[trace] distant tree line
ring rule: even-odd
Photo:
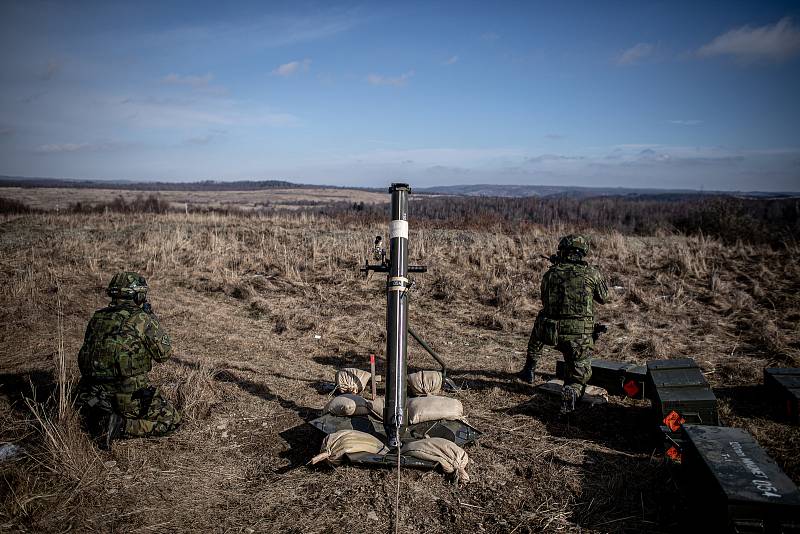
[[[720,196],[681,195],[665,197],[613,196],[578,198],[568,196],[511,198],[505,197],[458,197],[452,196],[412,198],[409,209],[410,215],[417,224],[429,221],[446,221],[454,226],[473,227],[497,224],[506,225],[533,224],[551,226],[563,224],[571,226],[612,229],[628,234],[651,235],[660,230],[716,236],[726,241],[765,242],[773,243],[796,242],[800,227],[800,198],[757,199]],[[336,217],[381,220],[386,220],[389,204],[338,203],[317,209],[321,213]]]
[[[24,203],[20,201],[3,197],[0,197],[0,214],[21,214],[30,213],[36,211]]]
[[[131,200],[127,200],[123,197],[119,196],[109,202],[93,203],[84,203],[78,202],[70,205],[69,211],[76,213],[102,213],[108,211],[126,213],[166,213],[170,211],[170,203],[162,199],[157,194],[151,194],[147,196],[140,194]]]

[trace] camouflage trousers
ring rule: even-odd
[[[175,430],[181,422],[180,413],[153,387],[148,384],[146,378],[135,377],[119,382],[93,382],[82,378],[78,386],[77,404],[85,419],[90,432],[103,431],[96,428],[99,420],[104,416],[114,412],[126,419],[122,437],[140,437],[165,435]]]
[[[559,335],[555,348],[563,355],[566,369],[566,376],[564,382],[564,389],[572,388],[578,397],[582,396],[586,385],[591,377],[591,359],[593,347],[593,340],[591,334],[576,334],[574,335]],[[530,336],[527,349],[527,360],[526,365],[531,365],[535,369],[544,347],[545,343],[539,339],[535,327]]]

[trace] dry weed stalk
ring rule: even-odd
[[[26,397],[25,402],[33,418],[32,422],[41,439],[40,447],[29,456],[39,465],[52,474],[75,484],[77,488],[90,486],[98,482],[102,464],[95,448],[88,439],[81,427],[79,415],[70,404],[61,417],[53,417],[45,404]]]
[[[55,278],[57,309],[57,337],[58,335],[55,366],[57,382],[57,412],[59,421],[64,421],[67,415],[69,409],[68,402],[68,391],[70,388],[67,378],[67,368],[64,347],[64,336],[63,313],[61,297],[61,287],[58,278]]]

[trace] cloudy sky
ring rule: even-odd
[[[4,0],[0,5],[0,174],[47,177],[166,180],[284,179],[296,182],[378,186],[401,178],[419,186],[478,183],[543,184],[800,191],[800,3],[755,2],[386,2],[343,3],[323,2],[48,2]]]

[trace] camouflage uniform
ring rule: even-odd
[[[581,396],[591,375],[591,355],[594,343],[592,335],[594,327],[594,301],[603,304],[608,300],[608,288],[600,272],[593,266],[588,265],[583,259],[589,248],[586,238],[570,235],[560,241],[558,255],[552,258],[553,264],[543,277],[541,288],[543,307],[537,317],[528,342],[526,365],[522,372],[523,378],[528,377],[533,381],[533,374],[544,345],[551,345],[563,354],[566,366],[566,376],[563,394],[566,403],[574,405],[575,400]]]
[[[181,421],[180,415],[170,403],[163,398],[155,388],[149,385],[147,374],[152,369],[152,361],[163,362],[169,358],[172,350],[170,338],[162,328],[146,302],[146,281],[136,273],[117,273],[107,290],[112,299],[111,305],[95,312],[87,327],[84,342],[78,356],[81,378],[78,389],[78,402],[92,432],[101,433],[102,419],[113,413],[122,418],[121,436],[145,436],[162,435],[175,429]]]

